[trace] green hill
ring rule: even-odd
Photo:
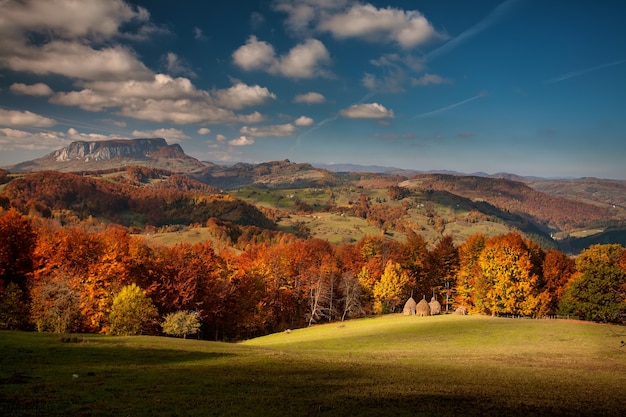
[[[623,327],[571,321],[509,319],[473,316],[412,317],[389,315],[380,317],[324,325],[272,335],[238,344],[230,344],[158,337],[110,337],[90,335],[78,338],[77,343],[63,343],[58,335],[10,332],[0,333],[0,414],[6,416],[117,416],[122,415],[145,416],[314,416],[443,416],[452,415],[475,416],[529,415],[620,416],[626,412],[626,397],[622,394],[626,381],[626,352],[622,347],[625,331]]]

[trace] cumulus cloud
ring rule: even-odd
[[[330,63],[330,55],[323,43],[316,39],[309,39],[295,46],[287,53],[281,56],[277,56],[272,45],[264,41],[259,41],[255,36],[251,36],[244,45],[238,48],[232,55],[233,63],[245,71],[260,70],[276,75],[297,79],[304,78],[330,77],[331,73],[324,67]]]
[[[204,123],[229,123],[233,122],[254,123],[264,120],[263,116],[257,112],[245,115],[232,112],[248,106],[262,104],[267,100],[275,98],[275,95],[265,88],[239,83],[229,89],[212,91],[198,90],[189,79],[181,77],[176,78],[163,74],[155,74],[151,80],[141,81],[134,80],[126,81],[93,81],[80,83],[82,90],[57,93],[50,98],[52,103],[79,107],[88,111],[100,111],[107,108],[117,108],[120,115],[137,119],[153,121],[161,123],[168,122],[179,124]]]
[[[84,133],[80,132],[74,128],[69,128],[67,132],[55,131],[30,132],[22,130],[7,128],[0,128],[0,150],[6,151],[21,150],[39,151],[46,150],[51,151],[68,145],[73,141],[94,141],[116,139],[122,138],[115,134],[106,135],[94,133]]]
[[[429,85],[448,84],[452,83],[452,80],[448,79],[436,74],[425,73],[421,77],[412,79],[410,83],[414,86],[424,86]]]
[[[248,38],[245,45],[241,46],[232,54],[233,62],[238,66],[246,71],[268,69],[274,65],[276,58],[274,48],[268,43],[264,41],[259,41],[256,36],[253,35]]]
[[[0,67],[43,75],[54,74],[86,80],[105,79],[125,79],[132,78],[143,79],[151,76],[152,72],[137,58],[132,50],[110,42],[117,39],[145,37],[154,27],[150,25],[148,12],[144,8],[130,6],[122,0],[113,0],[105,2],[98,0],[85,0],[80,2],[64,0],[28,0],[19,2],[0,2],[2,20],[0,27]],[[42,43],[32,43],[32,35],[41,35]]]
[[[225,135],[221,134],[217,134],[216,136],[216,140],[219,142],[223,142],[227,139]]]
[[[227,89],[215,91],[215,95],[219,104],[227,108],[233,109],[237,110],[249,106],[260,105],[270,99],[275,99],[276,95],[270,92],[267,88],[257,85],[251,86],[240,82]]]
[[[274,125],[255,127],[244,126],[240,128],[240,133],[250,136],[255,137],[279,137],[290,136],[294,133],[296,129],[294,125],[290,124],[284,124],[280,125]]]
[[[155,130],[147,131],[135,130],[131,133],[133,137],[144,138],[164,138],[168,140],[168,142],[179,142],[183,140],[190,139],[184,132],[178,129],[172,128],[160,128]]]
[[[360,38],[375,42],[394,42],[405,48],[411,48],[424,43],[434,38],[444,38],[433,27],[429,21],[418,11],[406,11],[392,7],[378,8],[370,4],[356,4],[344,12],[335,14],[321,21],[318,28],[329,32],[337,38]]]
[[[343,8],[351,0],[274,0],[273,5],[275,10],[283,12],[287,14],[287,18],[285,23],[288,29],[293,32],[300,35],[309,33],[314,29],[315,23],[319,20],[322,15],[327,15],[335,13]]]
[[[88,80],[145,79],[151,77],[152,73],[128,48],[118,45],[97,50],[77,42],[54,41],[40,47],[36,47],[24,45],[20,51],[0,59],[0,65],[15,71],[29,72],[40,75],[55,74],[73,78]]]
[[[355,119],[382,119],[393,118],[395,117],[393,111],[387,109],[382,105],[378,103],[367,103],[365,104],[357,104],[353,105],[348,108],[341,111],[340,113],[343,117]]]
[[[47,127],[54,126],[57,122],[53,119],[49,118],[27,111],[7,110],[0,108],[0,126],[15,127]]]
[[[320,76],[328,78],[331,74],[322,67],[330,62],[330,56],[323,43],[316,39],[309,39],[304,43],[300,44],[291,49],[287,55],[281,57],[278,62],[278,72],[281,74],[291,78],[314,78]]]
[[[115,134],[106,135],[94,133],[82,133],[74,128],[69,128],[66,135],[67,138],[72,141],[98,141],[116,139],[122,138],[119,135]]]
[[[301,116],[295,120],[294,124],[297,126],[310,126],[314,124],[314,120],[312,118],[305,116]]]
[[[3,24],[6,28],[18,33],[25,30],[41,33],[46,33],[65,38],[73,39],[86,37],[97,41],[123,35],[120,30],[122,25],[134,24],[139,29],[149,23],[149,13],[143,7],[134,7],[122,0],[108,0],[104,2],[100,0],[81,0],[80,2],[64,0],[27,0],[16,2],[2,2]]]
[[[31,132],[9,128],[0,128],[0,150],[6,151],[10,151],[18,149],[27,150],[49,150],[51,151],[69,145],[70,141],[63,132]]]
[[[203,127],[198,129],[197,133],[201,135],[208,135],[211,131],[210,129],[206,128]]]
[[[325,102],[325,98],[322,94],[315,92],[307,92],[309,93],[299,94],[295,96],[293,101],[296,103],[319,104]]]
[[[28,85],[21,83],[15,83],[10,86],[9,90],[13,93],[19,95],[42,96],[49,96],[53,94],[53,90],[46,84],[42,83],[38,83],[30,85]]]
[[[242,135],[238,138],[229,141],[228,143],[233,146],[246,146],[254,144],[254,139],[250,137],[251,138]]]

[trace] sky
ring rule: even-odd
[[[90,141],[125,138],[160,137],[180,145],[189,156],[221,164],[252,163],[288,159],[294,162],[375,165],[418,170],[447,170],[552,177],[626,178],[626,2],[611,0],[393,0],[233,0],[229,1],[169,0],[0,0],[0,167],[44,156],[77,140]]]

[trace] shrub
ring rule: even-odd
[[[195,334],[199,332],[201,324],[199,314],[193,311],[176,311],[178,312],[171,313],[165,316],[162,324],[163,332],[169,335],[186,338],[189,335]]]

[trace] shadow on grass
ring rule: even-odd
[[[315,358],[269,349],[241,349],[236,346],[214,346],[208,343],[188,344],[155,339],[153,346],[125,346],[135,341],[110,338],[101,343],[37,345],[21,347],[17,344],[0,344],[3,355],[0,359],[0,415],[5,416],[185,416],[412,416],[590,416],[622,416],[626,410],[626,404],[621,393],[597,388],[587,390],[588,395],[564,401],[550,399],[549,389],[559,390],[552,380],[509,378],[468,369],[402,362]],[[450,378],[451,372],[468,374]],[[539,383],[543,384],[537,390],[528,387]]]

